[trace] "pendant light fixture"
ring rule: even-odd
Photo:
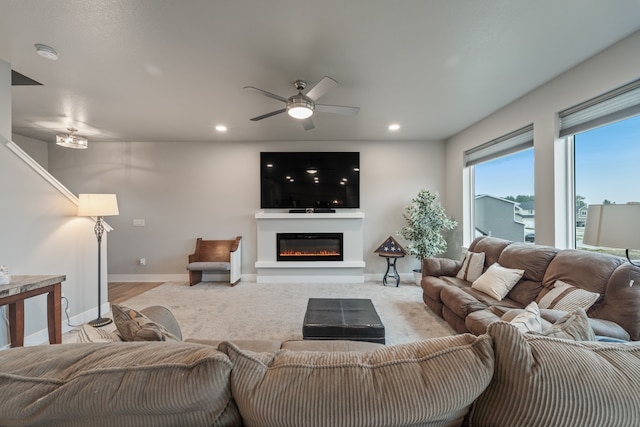
[[[88,141],[86,137],[80,136],[75,134],[78,130],[72,127],[66,129],[70,132],[67,134],[56,134],[56,144],[66,148],[83,149],[88,148]]]

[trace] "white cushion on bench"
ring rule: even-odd
[[[231,264],[228,262],[193,262],[188,264],[187,270],[194,271],[207,271],[224,270],[228,271],[231,270]]]

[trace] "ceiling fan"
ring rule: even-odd
[[[307,87],[306,81],[298,80],[294,82],[294,86],[298,90],[298,94],[287,98],[262,90],[252,86],[247,86],[243,88],[280,101],[286,104],[285,108],[261,115],[250,119],[252,121],[257,121],[277,115],[286,112],[292,117],[301,120],[305,130],[310,130],[315,127],[311,118],[314,112],[323,112],[347,115],[356,115],[359,111],[359,107],[340,106],[334,105],[316,104],[316,101],[330,89],[338,85],[338,82],[329,77],[325,76],[305,93],[301,92]]]

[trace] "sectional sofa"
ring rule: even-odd
[[[105,335],[104,341],[16,348],[0,351],[0,426],[293,426],[529,426],[640,426],[640,343],[625,344],[552,338],[533,334],[524,334],[511,323],[500,321],[491,324],[483,335],[463,334],[395,346],[347,341],[221,341],[182,341],[178,325],[165,308],[147,311],[149,322],[118,329],[124,339],[151,339],[155,334],[160,341],[110,342]],[[590,329],[584,310],[575,311],[553,327]]]

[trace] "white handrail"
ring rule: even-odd
[[[5,144],[11,151],[28,165],[46,181],[78,207],[79,204],[79,198],[74,194],[37,162],[20,147],[12,141],[6,141]],[[106,231],[111,231],[114,229],[105,222],[103,222]]]

